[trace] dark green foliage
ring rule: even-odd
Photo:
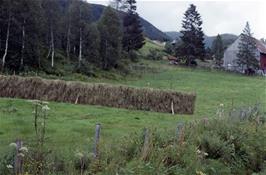
[[[244,69],[255,69],[259,68],[259,63],[257,59],[256,58],[256,52],[257,52],[255,39],[253,38],[250,27],[248,22],[247,21],[246,26],[242,33],[240,37],[240,42],[238,48],[239,50],[237,54],[238,60],[237,58],[237,63]]]
[[[100,48],[100,35],[96,24],[91,24],[86,26],[84,36],[84,42],[83,44],[85,49],[84,52],[84,59],[90,63],[93,63],[100,66],[100,62],[101,62],[99,50]]]
[[[105,70],[111,69],[116,67],[119,60],[120,60],[121,56],[122,44],[121,46],[122,40],[122,35],[121,24],[120,19],[117,14],[111,7],[107,7],[104,12],[103,15],[98,24],[98,28],[100,33],[100,50],[102,61],[102,68]]]
[[[31,0],[22,0],[20,1],[2,1],[1,7],[0,24],[0,30],[1,46],[0,50],[1,60],[5,52],[5,49],[7,49],[7,53],[5,61],[5,65],[0,64],[8,70],[12,72],[15,71],[23,70],[24,66],[37,67],[38,65],[38,47],[39,43],[38,39],[39,29],[37,22],[40,18],[39,14],[40,12],[40,8],[39,1]],[[6,36],[9,30],[9,37]],[[8,24],[10,25],[8,29]],[[22,34],[24,30],[24,35]]]
[[[174,45],[170,42],[166,42],[165,47],[165,52],[171,55],[174,54],[175,50]]]
[[[218,34],[215,40],[213,41],[212,46],[212,51],[214,54],[215,63],[217,66],[221,66],[222,64],[222,60],[224,52],[224,47],[222,39],[220,35]]]
[[[130,52],[132,50],[137,50],[143,47],[145,39],[144,39],[142,26],[138,15],[136,12],[137,7],[136,6],[136,1],[134,0],[128,0],[126,1],[127,9],[128,10],[123,20],[124,33],[123,38],[123,48],[126,52]]]
[[[150,48],[149,53],[147,56],[148,59],[155,60],[162,60],[163,55],[162,54],[160,50],[156,49],[151,49]]]
[[[197,12],[196,7],[195,5],[191,4],[189,8],[187,10],[184,15],[184,19],[182,23],[182,27],[183,29],[181,30],[182,36],[180,37],[183,42],[179,50],[181,55],[183,55],[186,59],[186,63],[189,67],[190,65],[192,60],[199,59],[204,59],[205,53],[204,38],[204,34],[201,27],[202,23],[201,17],[199,13]]]
[[[82,72],[87,75],[91,75],[91,67],[100,67],[104,69],[116,68],[121,57],[122,43],[122,26],[119,17],[113,9],[111,13],[105,13],[99,25],[94,23],[93,12],[90,4],[81,0],[23,0],[19,1],[13,0],[0,0],[1,7],[0,24],[0,47],[1,65],[7,73],[29,72],[36,71],[51,74],[61,75],[65,72]],[[133,48],[140,48],[140,45],[136,44]],[[109,18],[109,15],[115,18]],[[137,60],[135,57],[131,60]],[[64,70],[66,66],[68,69]]]

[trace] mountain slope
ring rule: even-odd
[[[233,34],[221,34],[221,36],[225,46],[227,46],[231,44],[236,40],[238,36],[237,36]],[[173,40],[180,38],[181,35],[183,35],[179,32],[171,31],[169,32],[165,32],[165,34],[166,34]],[[206,48],[210,47],[211,48],[213,40],[214,41],[216,37],[217,36],[205,36],[205,46]]]
[[[140,18],[141,24],[142,24],[145,37],[147,37],[152,40],[157,40],[162,41],[171,40],[171,38],[163,32],[161,31],[153,25],[146,20],[141,17]],[[94,21],[98,21],[100,18],[102,13],[103,13],[105,6],[96,4],[91,4],[92,10],[93,17],[92,15],[92,17]],[[122,19],[125,14],[124,12],[120,12],[121,17]]]

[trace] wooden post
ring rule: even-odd
[[[204,127],[206,127],[206,126],[209,122],[208,118],[204,118],[200,121],[203,123]]]
[[[78,104],[79,96],[81,95],[78,94],[75,101],[75,104]]]
[[[146,127],[144,130],[144,142],[142,152],[142,159],[145,160],[147,159],[149,152],[150,144],[149,131]]]
[[[93,153],[94,151],[94,158],[98,158],[99,156],[99,144],[100,136],[101,124],[97,123],[99,124],[96,124],[95,133],[94,148]]]
[[[174,109],[174,104],[172,100],[171,105],[172,116],[173,115],[175,114]]]
[[[23,156],[20,154],[22,154],[20,150],[23,145],[23,142],[22,141],[18,139],[17,141],[16,139],[16,152],[14,166],[15,173],[16,175],[20,175],[23,174]]]
[[[183,142],[184,138],[184,124],[185,123],[181,122],[179,123],[178,123],[176,131],[177,141],[179,144]]]

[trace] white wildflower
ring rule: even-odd
[[[18,157],[24,157],[26,156],[22,153],[20,153],[19,152]]]
[[[9,169],[13,169],[13,166],[9,164],[10,165],[5,166]]]
[[[40,105],[41,103],[41,101],[37,100],[29,100],[27,101],[35,105]]]
[[[43,101],[42,104],[47,105],[49,104],[49,102]]]
[[[46,105],[45,104],[42,108],[43,111],[49,111],[51,109]]]
[[[28,153],[28,148],[26,147],[21,147],[19,150],[22,152]]]
[[[79,152],[74,155],[78,158],[80,158],[84,157],[83,153]]]
[[[201,151],[199,149],[195,152],[198,154],[201,154]]]
[[[223,105],[221,102],[220,107],[224,107],[224,103]]]
[[[17,148],[17,144],[15,143],[10,143],[9,146],[12,147]]]

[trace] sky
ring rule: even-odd
[[[259,39],[262,38],[266,38],[266,0],[243,0],[245,1],[237,0],[233,1],[231,0],[215,1],[211,0],[207,1],[200,0],[194,1],[166,0],[137,0],[137,11],[141,17],[147,20],[162,31],[180,31],[183,15],[186,10],[191,3],[195,4],[199,13],[200,13],[203,21],[203,29],[205,34],[209,36],[214,36],[218,34],[226,33],[230,33],[238,35],[241,33],[244,28],[247,21],[250,23],[251,29],[254,36]],[[93,3],[108,5],[110,1],[108,0],[87,0],[88,2]]]

